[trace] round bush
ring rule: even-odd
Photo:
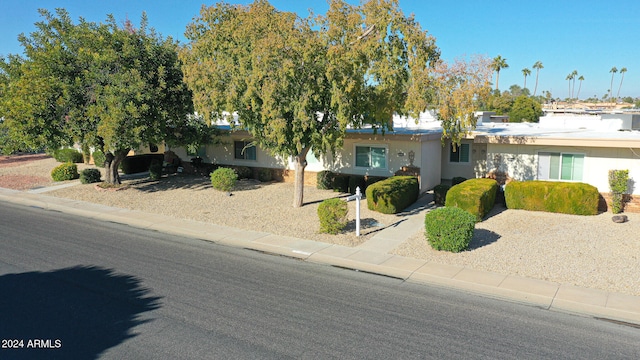
[[[213,171],[210,175],[211,182],[214,189],[222,191],[230,192],[234,187],[238,179],[238,175],[233,169],[229,168],[218,168],[217,170]]]
[[[258,180],[262,182],[268,182],[272,180],[273,178],[272,170],[267,168],[263,168],[258,171]]]
[[[69,162],[74,163],[80,163],[84,162],[83,154],[75,149],[69,148],[63,148],[65,149],[59,149],[54,151],[53,156],[58,162],[65,163]]]
[[[248,179],[252,177],[252,171],[249,167],[243,166],[238,166],[233,169],[235,170],[237,174],[239,179]]]
[[[320,233],[338,234],[347,226],[347,219],[348,209],[346,201],[336,198],[333,198],[322,201],[317,209],[317,213],[320,221]]]
[[[101,181],[101,174],[99,170],[95,168],[87,168],[89,169],[84,169],[80,174],[80,182],[83,184],[96,183]]]
[[[97,150],[92,153],[92,154],[95,166],[100,168],[104,167],[104,163],[106,159],[106,157],[104,153],[100,150]]]
[[[454,186],[463,182],[467,180],[467,178],[463,177],[453,177],[451,183],[452,181],[452,186]]]
[[[79,176],[77,169],[77,165],[71,162],[67,162],[60,165],[54,168],[51,173],[52,179],[55,181],[61,181],[77,179]]]
[[[151,180],[160,180],[162,173],[163,166],[162,162],[157,159],[153,159],[150,164],[149,169],[149,176]]]
[[[330,171],[326,170],[324,170],[317,173],[317,187],[318,189],[327,190],[332,189],[333,180],[335,175]]]
[[[459,252],[467,249],[472,239],[476,221],[476,217],[466,211],[456,207],[442,207],[428,212],[425,216],[425,235],[430,245],[436,250],[441,250],[453,252]]]

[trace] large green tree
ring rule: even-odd
[[[52,149],[77,143],[85,146],[96,146],[108,151],[106,182],[119,184],[118,166],[130,150],[149,143],[179,143],[181,134],[187,125],[187,116],[193,109],[191,95],[183,81],[183,75],[177,53],[177,44],[170,38],[164,39],[148,28],[145,14],[138,29],[129,21],[119,27],[112,16],[108,16],[106,23],[88,22],[82,19],[75,25],[64,9],[57,9],[55,14],[40,9],[43,21],[36,23],[37,30],[28,36],[21,33],[19,39],[24,49],[25,59],[13,57],[4,62],[4,68],[18,67],[20,71],[12,71],[0,101],[0,109],[10,136],[31,147],[44,147]]]
[[[521,95],[516,98],[511,109],[509,113],[509,122],[539,122],[539,118],[543,114],[540,103],[536,101],[532,98],[524,95]]]
[[[340,147],[348,126],[357,127],[369,125],[383,132],[389,127],[394,113],[416,115],[432,103],[430,85],[432,68],[439,55],[434,39],[411,18],[404,15],[395,0],[372,0],[356,6],[337,0],[330,0],[327,15],[303,19],[292,13],[278,11],[266,1],[259,0],[247,6],[220,4],[202,8],[200,15],[187,28],[186,36],[189,41],[181,53],[185,66],[185,78],[194,95],[195,108],[210,121],[236,114],[239,121],[238,128],[249,131],[257,144],[275,154],[294,158],[295,176],[294,208],[303,205],[303,187],[307,153],[312,149],[318,155]]]

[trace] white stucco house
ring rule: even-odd
[[[494,116],[489,112],[478,112],[477,126],[454,153],[449,141],[441,142],[442,130],[440,123],[431,113],[424,113],[418,119],[397,117],[393,118],[393,131],[375,134],[371,129],[349,129],[342,148],[333,155],[326,154],[317,158],[309,152],[305,178],[314,180],[317,172],[324,170],[353,175],[390,176],[407,167],[419,174],[421,191],[426,191],[441,183],[458,176],[467,178],[484,177],[490,170],[502,171],[515,180],[535,180],[579,181],[595,185],[603,195],[609,192],[608,171],[614,169],[628,169],[630,176],[629,193],[640,196],[640,113],[548,113],[537,123],[505,123],[503,118]],[[199,154],[208,163],[288,170],[294,170],[291,160],[272,156],[262,149],[250,146],[251,136],[243,131],[230,133],[222,138],[222,144],[206,146]],[[191,157],[182,149],[173,149],[185,161]]]

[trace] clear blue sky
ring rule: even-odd
[[[627,68],[620,96],[640,97],[640,44],[637,36],[640,30],[640,0],[585,0],[579,1],[557,0],[520,1],[514,0],[400,0],[400,6],[406,14],[414,13],[421,26],[434,36],[444,58],[448,60],[474,54],[481,54],[492,58],[499,55],[506,59],[509,67],[501,71],[499,84],[502,91],[514,83],[523,86],[522,68],[529,68],[533,73],[527,80],[527,87],[534,91],[535,71],[531,65],[540,60],[544,66],[539,75],[538,94],[548,89],[554,97],[567,98],[569,89],[565,77],[575,69],[585,78],[580,91],[580,99],[596,95],[601,98],[610,87],[612,67]],[[17,40],[18,34],[32,32],[36,21],[40,20],[37,8],[53,10],[57,7],[65,8],[75,20],[82,16],[89,21],[103,22],[110,12],[119,22],[127,18],[138,24],[142,12],[146,11],[151,26],[164,36],[170,36],[183,42],[185,26],[199,13],[202,1],[180,0],[118,0],[98,1],[76,0],[0,0],[0,55],[20,54],[22,50]],[[327,1],[271,0],[272,5],[281,10],[297,12],[301,16],[307,16],[309,7],[316,13],[326,13]],[[614,78],[613,95],[617,93],[621,75],[617,73]],[[252,1],[238,0],[228,2],[246,4]]]

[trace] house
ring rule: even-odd
[[[383,135],[370,129],[349,129],[342,147],[334,154],[327,154],[317,157],[311,152],[307,155],[306,180],[312,184],[315,180],[315,173],[324,170],[353,175],[390,176],[403,171],[417,175],[420,180],[420,189],[424,192],[445,181],[458,177],[472,178],[485,176],[492,171],[501,171],[516,180],[549,180],[586,182],[594,186],[605,196],[609,192],[608,171],[614,169],[628,169],[630,177],[629,192],[634,195],[640,210],[640,185],[634,183],[640,180],[640,114],[624,113],[564,112],[549,112],[536,123],[506,123],[503,118],[489,112],[478,112],[477,128],[454,150],[449,141],[441,142],[442,128],[433,113],[425,112],[417,119],[394,116],[392,130]],[[242,130],[224,135],[220,144],[207,146],[199,154],[207,163],[275,169],[281,171],[285,180],[292,176],[293,164],[291,160],[272,155],[252,145],[250,135]],[[172,149],[185,161],[191,157],[182,149]]]

